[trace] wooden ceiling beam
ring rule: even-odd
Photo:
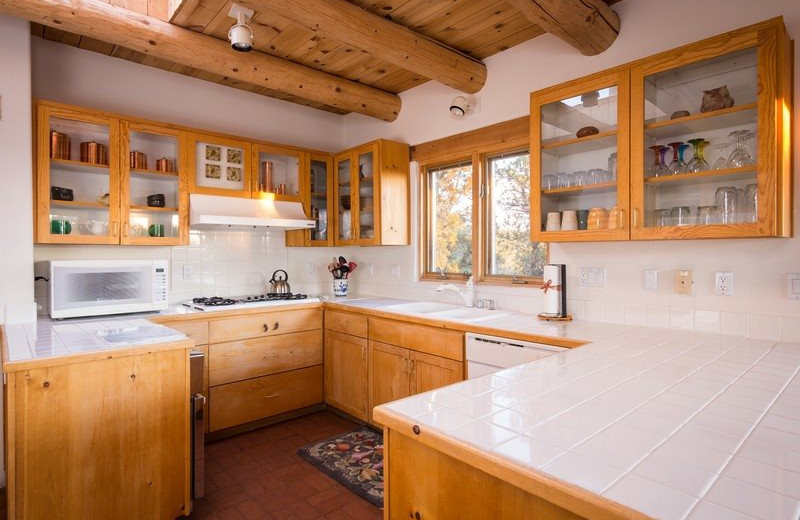
[[[178,63],[208,73],[215,74],[341,109],[356,112],[387,121],[395,121],[401,106],[401,100],[397,95],[351,81],[286,60],[258,52],[240,53],[232,50],[226,41],[198,33],[140,13],[116,7],[101,0],[0,0],[0,13],[18,17],[50,27],[83,35],[139,52],[149,56]]]
[[[423,77],[432,79],[466,93],[476,93],[485,85],[487,74],[486,67],[481,61],[442,43],[368,11],[345,0],[237,0],[237,3],[257,11],[270,11],[321,34],[363,50],[376,57]],[[182,0],[188,4],[195,0]]]
[[[519,10],[523,15],[546,31],[558,37],[577,49],[581,53],[589,56],[598,54],[606,50],[614,41],[619,33],[620,25],[619,16],[602,0],[505,0],[512,6]]]

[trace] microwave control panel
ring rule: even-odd
[[[167,304],[168,295],[167,294],[168,290],[167,287],[168,279],[166,263],[156,262],[153,269],[153,300],[154,304]]]

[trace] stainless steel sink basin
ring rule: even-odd
[[[457,310],[460,306],[450,304],[435,302],[410,302],[401,304],[391,305],[381,308],[384,310],[404,313],[425,314],[451,310]]]

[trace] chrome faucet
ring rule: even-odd
[[[461,296],[464,302],[465,307],[469,308],[473,307],[474,291],[474,278],[470,276],[466,283],[464,290],[450,283],[444,284],[440,284],[436,289],[437,293],[446,290],[455,292]]]

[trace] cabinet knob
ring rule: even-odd
[[[263,332],[268,332],[269,330],[269,328],[267,324],[265,323],[261,326],[263,326]]]
[[[275,322],[273,328],[273,330],[277,330],[279,327],[279,322]]]

